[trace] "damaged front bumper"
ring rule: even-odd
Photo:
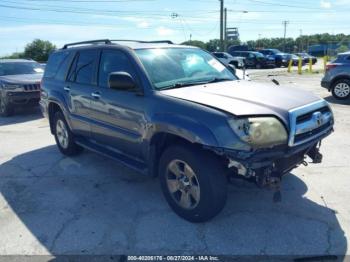
[[[228,163],[227,165],[232,176],[236,176],[243,177],[256,182],[258,186],[263,187],[267,186],[278,187],[283,175],[288,173],[293,169],[301,164],[308,165],[305,160],[308,155],[313,163],[322,163],[322,155],[319,151],[322,139],[329,135],[333,130],[332,128],[328,132],[312,140],[299,145],[298,146],[290,147],[286,145],[267,149],[260,149],[249,151],[237,151],[229,149],[216,149],[217,153],[224,156]]]

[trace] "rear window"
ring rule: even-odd
[[[44,77],[47,78],[54,78],[58,70],[63,62],[67,57],[69,54],[69,52],[68,51],[65,51],[61,52],[57,52],[50,55],[48,62],[45,69]]]

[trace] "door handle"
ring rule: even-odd
[[[91,93],[91,96],[96,99],[99,99],[101,95],[100,94],[99,92],[95,92]]]
[[[69,86],[65,86],[64,89],[67,93],[68,92],[70,91],[70,87]]]

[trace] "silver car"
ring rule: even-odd
[[[328,89],[336,99],[342,100],[346,99],[350,97],[350,51],[345,53],[340,53],[335,60],[330,63],[326,65],[326,71],[324,76],[321,82],[321,86]]]

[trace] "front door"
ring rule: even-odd
[[[109,74],[112,72],[127,72],[136,79],[135,70],[127,54],[122,51],[113,49],[115,50],[103,50],[101,54],[98,77],[98,94],[92,102],[92,114],[94,121],[92,128],[92,139],[101,144],[112,148],[124,154],[138,158],[142,157],[141,145],[145,128],[146,120],[144,111],[145,107],[145,97],[134,92],[123,90],[114,90],[109,88],[108,83]]]

